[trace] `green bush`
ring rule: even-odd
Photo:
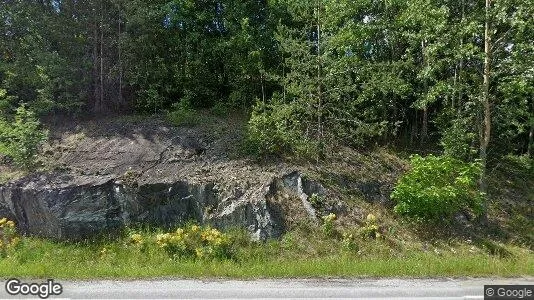
[[[0,88],[0,115],[6,114],[9,110],[13,108],[14,103],[17,101],[17,97],[15,96],[8,95],[7,91],[4,89]]]
[[[0,153],[12,159],[19,167],[28,167],[32,166],[40,144],[47,138],[48,132],[42,129],[40,123],[33,112],[28,110],[24,106],[20,106],[16,111],[14,122],[5,118],[0,118]]]
[[[152,85],[148,88],[138,92],[138,100],[136,104],[137,108],[140,112],[152,113],[156,113],[161,110],[164,105],[165,99],[159,91],[161,89],[156,85]]]
[[[189,101],[185,100],[185,99],[173,105],[173,110],[167,113],[167,117],[170,122],[176,126],[191,126],[199,124],[201,122],[201,118],[197,111],[193,108]]]
[[[336,233],[335,228],[335,223],[334,223],[337,217],[335,214],[331,213],[330,214],[322,217],[323,222],[322,226],[322,230],[325,235],[329,237],[331,237],[335,236]]]
[[[313,144],[305,138],[299,129],[300,126],[294,104],[288,103],[284,103],[276,100],[269,104],[258,102],[254,107],[249,121],[247,125],[247,132],[245,144],[247,152],[261,156],[268,155],[275,155],[287,153],[294,153],[301,154],[307,151]]]
[[[411,157],[412,169],[401,178],[390,197],[398,202],[394,209],[399,214],[426,220],[443,220],[463,210],[468,210],[478,216],[481,212],[484,195],[479,192],[477,186],[477,180],[482,172],[479,163],[468,163],[446,156],[436,156],[430,155],[426,157],[416,155]]]

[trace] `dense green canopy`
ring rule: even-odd
[[[154,113],[170,108],[177,102],[186,101],[194,107],[203,108],[220,105],[248,110],[261,101],[263,108],[256,108],[256,115],[269,106],[269,115],[282,108],[287,122],[280,130],[296,131],[304,138],[318,142],[319,146],[336,142],[356,146],[371,142],[391,142],[415,145],[440,142],[448,154],[464,159],[495,157],[509,153],[532,153],[534,118],[534,6],[531,0],[470,1],[432,0],[272,0],[237,1],[193,0],[1,0],[0,5],[0,109],[7,115],[23,103],[39,114],[70,112],[102,114],[132,111]]]

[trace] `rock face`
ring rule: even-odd
[[[53,174],[34,175],[0,187],[0,218],[5,217],[16,221],[20,231],[26,234],[61,240],[78,240],[117,231],[124,227],[145,224],[161,227],[175,227],[192,220],[201,224],[210,224],[221,229],[233,227],[245,228],[257,240],[280,237],[284,231],[283,213],[268,200],[269,196],[283,191],[294,195],[312,219],[316,218],[315,211],[307,199],[313,194],[324,194],[326,190],[319,184],[303,178],[299,172],[293,172],[245,190],[227,191],[218,189],[216,182],[202,183],[189,182],[185,180],[173,182],[151,183],[128,182],[112,176],[76,176]]]

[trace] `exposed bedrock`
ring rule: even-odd
[[[111,176],[75,176],[56,174],[48,174],[34,175],[0,187],[0,218],[5,217],[15,220],[20,231],[26,234],[60,240],[78,240],[115,232],[126,226],[151,225],[170,228],[181,225],[189,221],[195,221],[201,224],[208,224],[222,229],[234,227],[245,228],[254,239],[262,240],[280,237],[284,231],[284,214],[269,197],[280,192],[293,194],[292,201],[297,201],[309,218],[316,219],[316,212],[307,199],[314,193],[320,195],[325,193],[325,189],[318,183],[305,179],[298,171],[272,179],[268,182],[256,184],[231,191],[219,189],[216,182],[198,183],[182,180],[174,182],[150,183],[131,182]]]

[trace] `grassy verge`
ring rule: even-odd
[[[156,244],[156,233],[144,232],[142,237],[147,241],[143,245],[133,244],[125,237],[115,241],[108,241],[77,243],[60,243],[37,239],[25,238],[4,257],[0,259],[0,277],[47,278],[70,279],[123,278],[125,279],[165,277],[200,278],[210,277],[248,279],[261,278],[317,277],[459,277],[466,276],[479,277],[498,276],[503,277],[534,276],[534,256],[531,250],[516,246],[504,245],[507,255],[498,255],[477,243],[444,243],[428,245],[424,244],[396,245],[393,239],[385,237],[380,239],[360,240],[350,250],[343,246],[347,241],[326,237],[319,232],[306,237],[300,232],[289,233],[282,240],[263,243],[248,242],[242,234],[233,234],[232,258],[219,260],[215,259],[172,258]]]

